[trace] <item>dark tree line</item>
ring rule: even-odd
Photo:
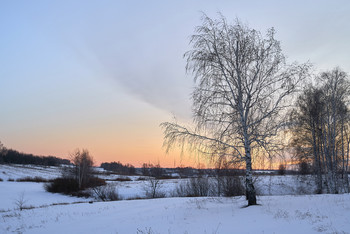
[[[52,156],[38,156],[31,154],[22,153],[12,149],[2,149],[0,153],[0,163],[7,164],[25,164],[50,166],[58,166],[62,164],[70,164],[70,161],[66,159],[63,159]]]
[[[122,163],[118,162],[113,162],[109,163],[105,162],[106,163],[102,163],[100,167],[106,170],[115,172],[119,174],[126,175],[134,175],[136,171],[134,166],[130,164],[127,164],[123,165]]]
[[[350,83],[347,74],[339,68],[336,68],[331,71],[321,73],[316,79],[318,85],[309,85],[297,99],[297,106],[292,115],[292,123],[294,123],[292,130],[293,134],[292,146],[296,156],[301,165],[311,164],[315,177],[318,193],[326,192],[330,193],[349,192],[348,165],[349,167],[350,125],[349,105]]]
[[[165,173],[163,168],[161,168],[160,164],[154,165],[150,163],[143,163],[141,170],[143,175],[148,176],[150,176],[158,178],[164,175],[164,173]]]

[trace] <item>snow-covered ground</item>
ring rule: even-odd
[[[260,206],[243,207],[247,202],[242,198],[169,198],[145,200],[137,200],[75,204],[69,205],[59,205],[29,210],[4,212],[0,214],[0,233],[60,233],[156,233],[321,233],[350,233],[350,195],[345,195],[315,195],[293,196],[267,196],[259,197]]]
[[[46,192],[44,189],[43,183],[25,182],[0,182],[0,212],[8,210],[13,210],[19,208],[16,204],[19,200],[23,200],[24,204],[22,205],[29,207],[33,207],[45,206],[54,204],[59,203],[65,203],[86,202],[92,199],[81,198],[50,193]]]
[[[216,197],[196,198],[173,198],[169,197],[178,185],[187,181],[183,179],[163,180],[161,189],[168,197],[160,199],[125,200],[112,202],[101,202],[87,203],[93,199],[87,199],[49,193],[44,190],[44,183],[22,182],[11,182],[7,179],[14,179],[39,176],[46,179],[50,179],[60,176],[59,168],[31,167],[0,165],[0,176],[3,180],[0,184],[0,233],[321,233],[350,233],[350,194],[330,195],[294,195],[298,194],[311,194],[314,190],[314,185],[307,177],[289,176],[259,176],[255,178],[255,184],[260,195],[257,202],[261,205],[243,208],[247,203],[243,197],[231,198]],[[144,198],[147,182],[138,180],[138,177],[130,177],[132,181],[119,182],[115,181],[108,182],[116,184],[118,192],[123,199],[138,198]],[[33,209],[19,210],[17,203],[22,199],[25,206],[34,207]],[[116,179],[117,175],[109,175],[109,179]]]

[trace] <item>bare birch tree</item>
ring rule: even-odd
[[[233,160],[240,160],[244,162],[246,171],[245,175],[246,195],[249,205],[256,205],[256,193],[253,182],[252,171],[252,155],[258,149],[271,150],[271,141],[281,126],[279,115],[281,110],[288,106],[286,98],[294,92],[301,79],[306,75],[309,65],[286,64],[285,59],[280,47],[280,42],[275,39],[275,30],[272,28],[268,30],[265,36],[237,20],[230,25],[222,15],[216,21],[203,14],[202,25],[197,27],[191,38],[192,49],[183,55],[187,58],[187,71],[193,74],[196,85],[193,94],[193,108],[195,128],[191,129],[176,123],[167,122],[161,124],[164,130],[164,143],[168,150],[177,144],[186,145],[202,153],[213,157],[230,155]]]

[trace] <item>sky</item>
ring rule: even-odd
[[[5,146],[22,152],[66,158],[77,148],[89,150],[96,163],[118,161],[139,166],[144,162],[169,166],[196,166],[199,159],[188,154],[181,155],[179,150],[166,154],[162,146],[163,140],[162,130],[158,124],[171,120],[174,116],[181,121],[191,121],[191,94],[194,84],[191,74],[186,74],[183,54],[190,49],[189,38],[196,26],[200,25],[202,12],[215,19],[220,11],[231,23],[236,17],[261,32],[266,32],[268,28],[274,27],[288,61],[311,62],[316,72],[326,71],[338,66],[350,73],[350,1],[276,1],[195,1],[191,0],[165,1],[106,1],[69,0],[55,1],[0,1],[0,140]]]

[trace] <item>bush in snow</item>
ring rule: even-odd
[[[176,188],[173,194],[174,196],[185,197],[197,197],[210,196],[212,193],[213,189],[213,185],[208,178],[205,178],[201,177],[199,178],[192,178],[183,183],[180,183]]]
[[[278,175],[285,175],[286,173],[286,169],[285,165],[281,164],[280,163],[278,171]]]
[[[237,176],[220,176],[222,177],[218,177],[217,182],[218,195],[221,196],[229,197],[234,196],[240,196],[245,194],[245,189],[242,182],[241,177]]]
[[[87,150],[76,150],[71,156],[71,160],[74,166],[64,167],[62,171],[62,177],[54,179],[51,183],[45,185],[46,191],[56,193],[62,193],[71,195],[76,196],[89,196],[88,192],[82,192],[86,189],[101,186],[106,184],[105,180],[93,176],[93,169],[92,167],[93,163],[93,159]]]
[[[96,177],[91,177],[93,178],[90,178],[89,182],[87,185],[86,183],[84,187],[79,187],[78,181],[73,178],[58,178],[54,179],[51,183],[47,183],[44,187],[46,191],[54,193],[61,193],[76,196],[89,196],[89,194],[82,192],[81,191],[88,188],[91,188],[104,185],[106,184],[104,180]]]
[[[26,176],[28,177],[20,178],[16,179],[17,182],[34,182],[38,183],[43,182],[48,182],[50,181],[46,179],[38,176],[32,177]]]
[[[162,185],[162,181],[156,178],[151,177],[146,180],[145,180],[143,188],[145,192],[147,198],[160,198],[165,197],[165,193],[161,191]]]
[[[116,190],[116,185],[111,183],[104,186],[100,186],[92,188],[91,191],[93,196],[102,201],[113,201],[120,200],[120,198],[118,193]]]

